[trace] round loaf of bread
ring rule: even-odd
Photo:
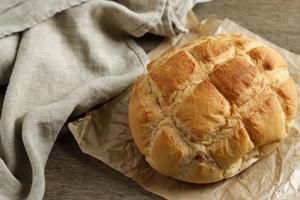
[[[131,99],[129,105],[129,123],[131,132],[136,145],[147,161],[154,169],[160,173],[183,181],[195,183],[207,183],[219,181],[237,174],[264,156],[273,151],[288,134],[289,129],[295,117],[297,108],[297,93],[295,84],[289,74],[287,64],[280,54],[263,44],[244,36],[228,34],[201,38],[179,49],[171,49],[160,57],[149,64],[147,74],[138,78],[134,85]]]

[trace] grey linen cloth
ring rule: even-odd
[[[93,0],[71,8],[50,18],[54,13],[70,7],[84,1],[66,0],[62,1],[12,0],[4,0],[0,5],[0,55],[0,85],[8,84],[3,103],[0,122],[0,199],[42,199],[45,188],[44,168],[50,151],[61,128],[70,116],[75,117],[87,111],[92,107],[108,100],[117,95],[130,85],[138,75],[144,73],[148,59],[144,51],[134,42],[133,37],[139,37],[148,32],[160,35],[171,36],[183,31],[187,12],[192,6],[192,1],[168,0],[125,0],[115,1]],[[19,33],[13,33],[26,28],[31,28]]]

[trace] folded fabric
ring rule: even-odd
[[[88,1],[89,0],[52,0],[48,1],[32,0],[3,0],[0,5],[0,38],[1,38],[12,33],[22,31],[33,26],[34,25],[41,22],[46,19],[52,16],[56,13],[62,11],[80,3]]]
[[[93,0],[72,8],[36,25],[20,34],[16,34],[5,37],[0,40],[0,84],[4,85],[8,83],[1,114],[0,129],[0,199],[42,199],[45,187],[44,169],[49,153],[62,126],[70,116],[76,116],[88,110],[92,107],[108,100],[120,93],[132,83],[136,77],[144,72],[148,59],[144,51],[133,41],[132,36],[139,37],[148,32],[159,35],[170,36],[185,31],[184,25],[187,12],[192,6],[192,1],[168,0],[150,0],[146,1],[132,0],[113,1]],[[49,15],[36,15],[44,2],[30,0],[26,1],[14,0],[16,6],[5,4],[0,7],[0,37],[28,27],[47,18]],[[18,7],[29,2],[35,2],[37,6],[23,17],[28,20],[21,21],[23,11]],[[50,5],[48,13],[52,13]],[[79,3],[79,1],[67,1]],[[16,19],[10,20],[16,15]]]

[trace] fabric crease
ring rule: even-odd
[[[116,1],[94,0],[57,0],[46,2],[38,0],[13,0],[0,5],[0,47],[0,85],[8,84],[4,98],[3,107],[0,122],[0,199],[42,199],[45,191],[45,182],[44,169],[51,149],[61,128],[70,117],[75,117],[86,112],[93,107],[103,103],[118,95],[132,84],[136,77],[144,73],[149,60],[143,49],[134,42],[133,37],[140,37],[146,33],[150,33],[169,37],[185,31],[185,17],[192,4],[191,0],[183,3],[178,0],[150,0],[144,1],[132,0]],[[24,30],[28,29],[21,33],[15,33]],[[49,17],[56,13],[53,17]]]

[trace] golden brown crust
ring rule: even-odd
[[[209,39],[200,42],[199,45],[194,46],[190,51],[195,57],[199,59],[203,62],[207,62],[212,61],[215,57],[219,56],[230,49],[232,47],[227,42],[223,41],[219,41],[214,38],[207,38]]]
[[[177,91],[185,87],[191,79],[196,69],[196,64],[192,58],[184,51],[180,51],[168,60],[162,64],[157,68],[153,69],[149,74],[150,77],[160,92],[164,103],[168,106],[171,102],[173,97]]]
[[[184,173],[178,174],[177,178],[180,180],[187,181],[193,183],[210,183],[219,181],[223,179],[224,178],[222,172],[218,167],[214,165],[210,165],[205,162],[197,160],[194,160],[190,162],[189,167]]]
[[[154,68],[163,63],[175,53],[178,51],[180,51],[176,48],[172,47],[169,49],[159,57],[152,61],[147,65],[147,68],[148,72],[152,71]]]
[[[209,147],[209,151],[221,168],[226,170],[227,169],[240,159],[244,155],[248,153],[254,146],[247,132],[240,121],[231,129],[226,131],[230,131],[229,136],[227,137],[223,140],[218,143],[215,143]]]
[[[267,47],[259,47],[252,49],[249,53],[249,55],[255,60],[257,65],[262,68],[266,70],[272,70],[278,68],[287,68],[287,64],[285,60],[281,57],[281,55],[272,49]]]
[[[282,106],[286,115],[288,122],[290,122],[295,118],[297,110],[297,93],[296,86],[292,78],[289,78],[288,80],[279,86],[276,90],[277,94],[282,98]]]
[[[225,117],[230,115],[230,107],[229,103],[210,81],[206,80],[201,83],[195,87],[193,91],[184,99],[178,109],[175,113],[176,119],[181,126],[189,133],[195,137],[195,138],[204,139],[206,135],[211,133],[224,126],[226,122]]]
[[[158,124],[163,117],[158,105],[155,101],[157,100],[152,95],[150,89],[146,82],[145,77],[139,77],[136,82],[133,89],[131,98],[129,104],[129,109],[128,113],[130,118],[129,123],[131,133],[138,147],[143,154],[148,155],[148,147],[150,143],[152,131],[153,128],[158,125]]]
[[[256,68],[249,63],[248,64],[247,60],[239,56],[238,56],[221,65],[217,67],[211,75],[211,78],[214,84],[221,91],[224,96],[231,101],[236,101],[243,92],[250,87],[251,87],[253,81],[256,75]]]
[[[158,170],[159,171],[164,174],[167,173],[171,175],[169,176],[175,176],[177,172],[178,173],[180,166],[184,159],[184,158],[188,153],[188,148],[182,141],[174,132],[175,130],[170,127],[162,127],[161,129],[157,131],[157,137],[154,139],[152,147],[149,158],[149,160],[148,160],[153,168]]]
[[[274,142],[282,139],[286,136],[285,123],[285,117],[282,111],[281,106],[276,96],[273,94],[264,101],[261,105],[254,108],[247,113],[243,114],[245,124],[250,135],[256,145],[262,145]]]
[[[253,46],[254,46],[255,41],[252,39],[247,37],[234,35],[230,37],[231,41],[232,41],[233,45],[239,48],[247,51],[249,49]]]
[[[297,108],[297,91],[295,85],[288,72],[285,60],[275,51],[250,38],[239,35],[219,35],[219,36],[202,38],[179,49],[172,49],[149,64],[148,69],[149,73],[139,78],[134,85],[131,99],[129,105],[129,125],[134,140],[138,148],[152,167],[160,173],[181,180],[194,183],[206,183],[215,182],[239,173],[257,160],[273,151],[287,135],[287,131],[295,117]]]

